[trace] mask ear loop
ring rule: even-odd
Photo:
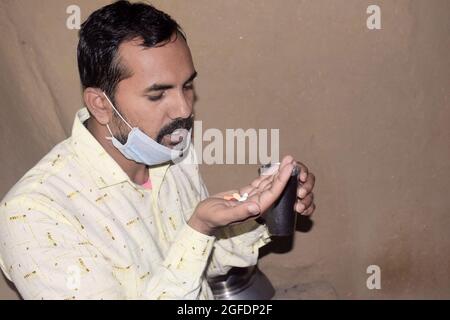
[[[106,125],[109,132],[110,132],[111,136],[106,136],[105,138],[108,140],[112,141],[115,137],[113,135],[111,130],[110,129],[108,124]]]
[[[114,106],[110,99],[108,97],[105,92],[102,92],[105,97],[110,104],[114,110],[125,123],[131,130],[133,129],[130,125],[122,116]],[[107,128],[111,135],[111,137],[104,137],[109,140],[113,140],[114,136],[111,131],[109,126],[107,123]]]

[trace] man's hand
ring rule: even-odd
[[[239,223],[251,219],[256,219],[270,207],[280,196],[287,182],[296,163],[291,156],[286,156],[281,163],[278,172],[273,175],[267,176],[262,176],[256,179],[250,184],[238,190],[232,190],[214,195],[206,199],[198,204],[188,224],[193,228],[202,233],[210,235],[218,228],[224,226]],[[248,193],[248,199],[243,202],[239,202],[232,200],[225,200],[223,195],[229,195],[235,193],[241,194]]]
[[[295,165],[301,169],[298,176],[299,182],[299,186],[297,190],[297,200],[293,209],[302,215],[309,216],[314,212],[315,208],[314,199],[312,191],[315,183],[315,177],[304,164],[294,160],[292,156],[285,156],[282,161],[277,172],[271,175],[261,176],[248,185],[238,190],[232,190],[214,195],[206,199],[198,204],[188,224],[193,228],[202,233],[210,235],[219,227],[240,223],[249,219],[256,219],[269,208],[278,199],[287,183]],[[223,196],[232,194],[237,193],[241,195],[247,192],[248,196],[247,201],[239,202],[232,200],[225,200]]]

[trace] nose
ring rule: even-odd
[[[193,102],[187,94],[183,91],[177,94],[174,103],[175,108],[171,109],[173,110],[170,115],[170,119],[184,118],[182,119],[187,118],[191,116],[193,111],[193,105],[192,107]]]

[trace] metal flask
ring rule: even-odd
[[[269,300],[274,296],[275,291],[272,285],[266,276],[261,272],[257,266],[251,266],[246,268],[232,268],[226,275],[208,279],[209,284],[216,300]]]

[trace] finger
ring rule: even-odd
[[[250,194],[254,189],[258,188],[259,185],[264,181],[272,178],[272,176],[261,176],[250,182],[252,183],[239,189],[239,192],[242,196],[242,194],[246,193]]]
[[[306,216],[311,216],[315,210],[316,208],[316,206],[314,202],[311,206],[301,213],[301,215]]]
[[[296,164],[300,167],[300,171],[299,178],[301,182],[306,182],[309,171],[307,167],[302,163],[298,161],[296,161]]]
[[[294,209],[296,212],[301,214],[302,213],[305,211],[305,205],[299,200],[297,200],[295,204]]]
[[[249,197],[256,196],[259,198],[259,195],[263,192],[271,188],[272,187],[272,183],[270,183],[268,184],[263,187],[260,186],[260,187],[252,191],[250,195],[249,193]]]
[[[275,176],[274,175],[270,177],[270,178],[263,181],[259,184],[258,188],[256,188],[249,193],[249,197],[253,196],[254,194],[259,193],[270,188],[273,182]]]
[[[263,171],[265,172],[260,174],[262,175],[267,176],[272,176],[276,174],[282,167],[289,163],[295,164],[295,161],[293,157],[289,155],[288,155],[284,157],[280,163],[275,163],[270,166],[270,168],[267,168]]]
[[[281,163],[277,165],[277,169],[271,174],[265,174],[260,177],[267,177],[263,179],[258,179],[257,178],[256,183],[252,183],[252,188],[241,188],[242,192],[246,192],[251,196],[257,193],[268,189],[268,185],[272,184],[273,180],[278,172],[285,166],[288,164],[295,164],[295,161],[293,157],[289,155],[288,155],[283,158]]]
[[[314,195],[313,193],[309,193],[305,198],[300,200],[302,204],[304,204],[306,209],[310,207],[312,204],[314,200]]]
[[[297,198],[295,209],[297,212],[301,213],[307,209],[312,205],[314,197],[312,192],[305,197],[305,199],[301,199]]]
[[[302,184],[300,188],[298,188],[297,195],[298,197],[302,199],[306,197],[312,191],[315,184],[315,177],[313,173],[309,173],[307,177],[306,182]]]
[[[285,165],[289,164],[293,164],[292,165],[296,164],[295,160],[294,159],[291,155],[286,155],[288,156],[285,156],[282,160],[280,164],[280,171]]]
[[[284,189],[293,169],[293,163],[285,164],[275,176],[271,185],[268,189],[254,196],[255,200],[259,203],[262,212],[266,211],[272,204],[281,194]],[[250,199],[253,200],[253,198]]]

